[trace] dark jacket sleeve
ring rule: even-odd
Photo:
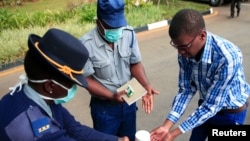
[[[58,117],[62,122],[60,123],[66,131],[68,135],[72,138],[76,140],[83,141],[118,141],[118,137],[112,135],[106,134],[105,134],[87,126],[83,125],[79,122],[75,120],[75,119],[65,108],[60,105],[60,110],[55,110],[62,112],[55,115],[60,115],[60,117]]]

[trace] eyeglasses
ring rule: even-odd
[[[188,44],[184,45],[176,45],[173,41],[173,40],[170,41],[170,45],[171,45],[175,48],[179,50],[185,50],[191,47],[192,45],[192,44],[196,38],[199,34],[200,33],[199,31],[196,35]]]

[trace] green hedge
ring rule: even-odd
[[[0,69],[7,64],[12,63],[18,60],[22,59],[27,49],[27,38],[30,33],[34,33],[42,36],[46,32],[48,28],[55,27],[63,29],[67,31],[77,37],[81,36],[95,26],[94,18],[96,15],[96,3],[95,2],[91,3],[80,3],[77,5],[74,4],[69,7],[62,10],[55,9],[53,10],[46,10],[29,12],[9,11],[5,9],[0,9]],[[169,19],[175,14],[175,12],[184,7],[187,8],[192,8],[200,11],[204,11],[209,10],[209,6],[186,1],[172,0],[167,6],[164,0],[161,5],[155,5],[152,0],[145,3],[144,0],[140,0],[138,5],[134,4],[136,0],[126,0],[125,13],[129,24],[135,28],[146,25],[146,24],[162,20]]]

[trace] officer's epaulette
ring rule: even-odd
[[[127,26],[123,29],[126,30],[128,30],[132,32],[132,40],[130,46],[130,48],[133,48],[134,42],[134,38],[135,34],[134,30],[132,26]]]

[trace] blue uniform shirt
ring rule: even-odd
[[[134,32],[131,27],[128,26],[123,29],[123,35],[118,41],[114,43],[114,49],[111,49],[108,44],[104,41],[98,32],[96,27],[79,39],[86,47],[89,52],[89,58],[87,62],[84,67],[85,72],[84,73],[85,76],[93,75],[94,78],[108,89],[114,93],[116,93],[117,88],[118,88],[127,82],[131,79],[130,64],[134,64],[141,61],[141,55],[139,51],[138,43]]]

